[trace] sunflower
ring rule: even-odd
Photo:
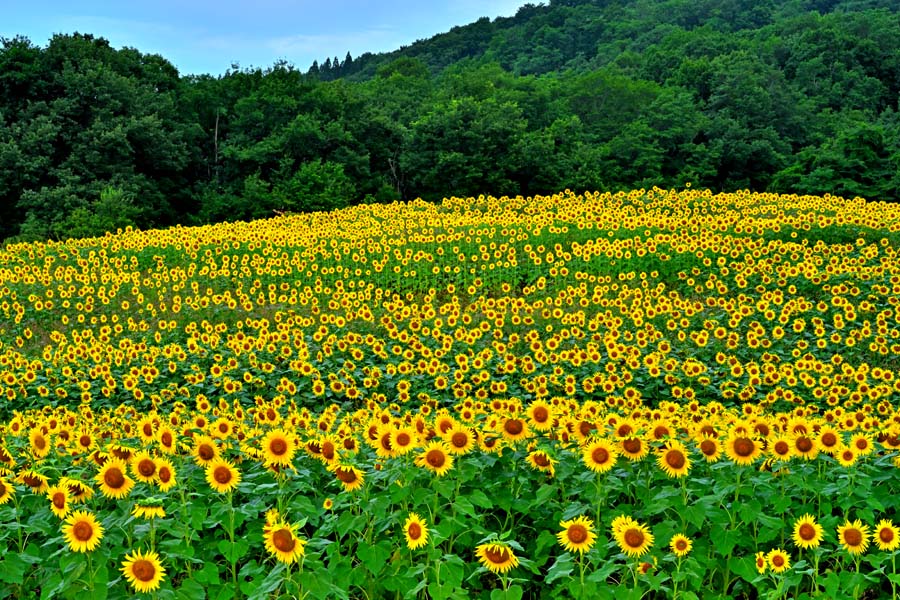
[[[871,437],[869,434],[861,433],[857,433],[851,437],[847,445],[855,451],[860,456],[864,456],[870,454],[874,449],[874,445]]]
[[[552,458],[548,453],[542,450],[534,450],[527,455],[526,460],[533,469],[547,473],[552,477],[555,472],[555,464],[558,462]]]
[[[480,563],[487,569],[494,573],[505,573],[518,565],[519,562],[511,547],[503,542],[496,541],[478,545],[475,551]]]
[[[416,465],[427,469],[439,476],[443,476],[452,468],[454,459],[446,443],[442,441],[431,441],[414,460]]]
[[[76,511],[67,517],[62,528],[63,535],[71,550],[75,552],[86,552],[94,550],[99,544],[103,534],[103,528],[97,521],[93,514],[87,511]]]
[[[157,473],[156,484],[162,492],[166,492],[173,488],[177,483],[176,478],[176,471],[171,461],[168,458],[163,457],[156,459],[157,469]]]
[[[589,470],[599,473],[604,473],[612,469],[615,464],[618,457],[618,452],[612,444],[604,439],[600,438],[588,443],[584,448],[582,452],[582,459]]]
[[[403,526],[407,546],[411,550],[417,549],[428,543],[428,530],[425,521],[416,513],[410,513]]]
[[[526,438],[530,435],[530,431],[526,421],[517,417],[504,418],[499,432],[506,441],[514,443],[522,440]],[[519,562],[516,559],[516,564]]]
[[[820,429],[818,433],[817,441],[823,452],[833,455],[835,453],[841,448],[843,444],[840,433],[837,429],[829,425],[823,425]]]
[[[205,467],[219,457],[219,448],[215,441],[210,436],[204,435],[195,435],[192,454],[196,463],[200,466]]]
[[[49,488],[46,493],[51,503],[50,507],[52,512],[60,519],[65,519],[71,510],[71,499],[69,491],[65,485],[57,484]]]
[[[160,447],[165,454],[174,454],[177,450],[177,435],[173,428],[167,425],[162,425],[156,433],[156,439],[158,442]]]
[[[155,481],[157,477],[157,465],[149,452],[145,451],[137,452],[130,464],[131,470],[137,480],[146,483],[151,483]]]
[[[160,557],[154,550],[144,553],[139,549],[134,552],[126,555],[121,570],[129,584],[138,592],[149,592],[158,589],[165,573]]]
[[[805,434],[798,434],[793,439],[793,450],[796,455],[807,460],[815,459],[819,451],[815,438]]]
[[[332,509],[334,504],[333,499],[329,497],[324,500],[322,506],[324,510],[330,510]]]
[[[764,574],[768,567],[768,563],[765,552],[758,551],[755,556],[755,565],[757,570],[759,574]]]
[[[661,470],[665,472],[667,476],[674,478],[679,478],[685,476],[691,468],[691,462],[688,457],[686,448],[682,443],[676,440],[670,440],[667,445],[657,452],[657,463]]]
[[[546,402],[542,400],[536,400],[531,403],[526,411],[529,426],[537,431],[546,431],[553,427],[553,408]]]
[[[626,456],[630,461],[635,462],[642,460],[649,452],[649,446],[643,438],[638,436],[631,436],[619,441],[619,445],[622,455]]]
[[[241,475],[234,465],[227,460],[219,458],[210,462],[206,467],[206,479],[212,489],[219,493],[227,493],[233,491],[239,483],[241,479]]]
[[[132,511],[132,517],[145,519],[164,518],[166,515],[165,511],[161,504],[158,500],[148,499],[136,503]]]
[[[806,514],[795,521],[792,539],[795,545],[800,548],[815,548],[819,546],[823,538],[823,529],[821,525],[817,523],[814,517],[810,514]]]
[[[775,435],[772,439],[768,440],[767,447],[769,457],[775,461],[788,461],[793,457],[795,450],[790,436],[780,433]]]
[[[782,549],[772,549],[766,556],[766,561],[771,569],[775,573],[781,573],[790,568],[790,556]]]
[[[396,456],[403,456],[414,450],[418,443],[418,434],[413,426],[405,425],[393,430],[390,443],[394,450]]]
[[[682,534],[676,534],[671,538],[669,545],[670,548],[675,555],[680,558],[686,556],[692,549],[692,540],[684,535]]]
[[[648,552],[653,543],[654,538],[647,526],[640,523],[629,518],[619,527],[614,529],[614,536],[619,546],[623,552],[632,557],[638,557]]]
[[[51,443],[46,434],[39,428],[35,428],[29,432],[29,443],[31,451],[34,457],[40,459],[46,457],[49,453],[52,447]]]
[[[127,465],[122,459],[110,459],[106,463],[95,477],[95,481],[100,487],[101,493],[108,498],[117,499],[126,497],[130,492],[135,482],[127,474]]]
[[[858,458],[857,452],[851,447],[847,446],[840,449],[834,454],[835,458],[842,467],[848,468],[853,466],[856,462]]]
[[[395,431],[395,427],[391,424],[383,424],[379,426],[376,438],[372,441],[372,445],[376,452],[376,456],[383,458],[391,458],[396,456],[395,450],[391,442],[391,439]]]
[[[269,430],[266,434],[261,443],[261,447],[264,458],[264,462],[266,466],[274,465],[283,466],[289,465],[293,460],[297,447],[293,436],[289,435],[287,431],[281,428]]]
[[[868,546],[869,542],[869,535],[868,526],[863,524],[858,518],[852,522],[847,519],[845,523],[837,528],[837,534],[839,542],[846,550],[852,554],[858,555],[864,553]]]
[[[593,521],[589,518],[581,516],[574,519],[561,521],[559,525],[563,530],[557,533],[558,542],[569,552],[577,552],[582,554],[592,548],[596,540],[596,535],[593,528]]]
[[[59,485],[67,487],[72,503],[75,504],[85,502],[93,497],[94,491],[92,487],[80,480],[65,476],[60,478]]]
[[[442,437],[447,444],[447,447],[450,453],[456,455],[463,455],[471,451],[475,444],[475,438],[471,430],[468,427],[458,424],[442,435]]]
[[[892,552],[900,546],[900,531],[897,527],[893,525],[892,520],[884,519],[877,524],[873,535],[873,539],[880,550],[885,551]]]
[[[0,505],[3,505],[10,501],[15,493],[14,487],[4,478],[0,476]]]
[[[362,471],[353,466],[340,464],[331,467],[336,477],[342,485],[345,491],[352,492],[362,487],[364,483],[364,475]]]
[[[709,463],[717,462],[721,455],[722,450],[721,445],[718,439],[710,435],[705,435],[696,441],[696,446],[698,450],[703,456],[705,460]]]
[[[264,544],[267,551],[279,561],[288,564],[296,562],[304,556],[306,541],[299,537],[296,532],[297,524],[289,524],[276,518],[273,522],[267,522],[263,529]]]
[[[752,438],[739,433],[733,432],[728,438],[725,443],[725,454],[731,461],[740,466],[746,466],[750,465],[761,455],[762,451],[760,444]]]

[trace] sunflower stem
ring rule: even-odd
[[[896,556],[896,550],[891,555],[891,560],[892,574],[896,577],[896,566],[895,562]],[[896,584],[893,577],[891,579],[892,595],[892,600],[896,600],[897,596],[896,589]]]

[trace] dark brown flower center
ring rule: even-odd
[[[816,535],[816,530],[810,523],[804,523],[799,527],[798,534],[800,538],[806,541],[811,541],[815,539]]]
[[[440,468],[444,465],[446,461],[446,457],[443,451],[439,449],[431,449],[426,455],[426,462],[432,467],[436,469]]]
[[[215,449],[209,444],[204,443],[199,446],[197,451],[200,458],[205,461],[211,461],[215,456]]]
[[[348,469],[338,468],[335,472],[337,478],[341,481],[346,484],[350,484],[356,481],[357,477],[355,473],[352,469]]]
[[[550,465],[550,461],[546,455],[542,453],[535,453],[532,458],[535,464],[542,467],[546,467]]]
[[[510,560],[510,553],[504,548],[501,547],[497,548],[487,548],[484,553],[489,562],[496,565],[500,565],[505,563]]]
[[[588,531],[582,524],[573,524],[567,530],[567,538],[574,544],[579,544],[585,542],[588,538]]]
[[[751,456],[755,449],[755,443],[750,439],[745,437],[741,437],[734,440],[733,447],[734,453],[738,456],[744,458]]]
[[[124,475],[120,469],[116,467],[111,467],[104,475],[104,481],[107,486],[112,489],[118,489],[123,487],[126,481]]]
[[[296,540],[288,528],[281,528],[273,533],[272,538],[273,545],[281,552],[292,552],[296,546]]]
[[[521,434],[524,429],[524,425],[522,421],[518,419],[508,419],[504,424],[504,428],[507,433],[514,436]]]
[[[157,475],[159,480],[164,484],[169,482],[172,478],[172,472],[167,466],[163,466],[159,468]]]
[[[641,441],[637,438],[629,438],[623,442],[623,447],[626,451],[631,454],[636,454],[640,452],[642,446]]]
[[[271,453],[277,456],[281,456],[287,453],[288,447],[286,440],[280,438],[276,438],[271,440],[269,445],[269,449]]]
[[[166,447],[171,447],[173,444],[173,437],[170,431],[165,431],[160,437],[161,443]]]
[[[790,451],[790,447],[786,441],[781,440],[776,442],[774,446],[775,453],[781,456],[787,455]]]
[[[408,525],[407,532],[408,537],[412,540],[419,540],[422,534],[422,529],[418,523],[413,522]]]
[[[608,451],[604,447],[600,447],[593,450],[591,457],[593,462],[598,465],[603,465],[607,463],[610,459],[610,455]]]
[[[52,501],[53,505],[58,509],[63,509],[66,504],[66,495],[62,492],[56,492],[53,496]]]
[[[821,440],[822,444],[827,447],[832,447],[836,445],[838,440],[835,434],[831,432],[827,432],[822,435]]]
[[[215,481],[222,485],[226,485],[233,479],[233,475],[231,471],[228,467],[224,466],[219,466],[215,468],[213,475]]]
[[[879,538],[884,544],[888,544],[892,542],[895,537],[894,533],[892,529],[888,527],[882,527],[878,533]]]
[[[451,444],[457,448],[464,448],[468,443],[469,437],[463,432],[457,432],[452,435],[451,440]]]
[[[549,412],[546,407],[542,406],[538,406],[533,409],[532,414],[533,419],[538,423],[542,423],[546,422],[549,418]]]
[[[153,460],[149,459],[142,459],[138,465],[138,472],[144,477],[149,477],[153,476],[156,470],[156,466]]]
[[[90,436],[86,435],[81,435],[78,439],[78,444],[84,448],[88,448],[92,445],[92,440]]]
[[[843,537],[844,541],[847,545],[851,547],[855,547],[859,546],[862,542],[863,537],[862,533],[859,529],[855,528],[847,528],[843,533]]]
[[[808,437],[802,436],[797,439],[795,444],[798,450],[802,453],[806,453],[811,451],[813,447],[813,443]]]
[[[705,439],[700,444],[700,449],[702,453],[706,456],[713,456],[716,452],[717,447],[715,443],[711,440]]]
[[[643,532],[635,528],[630,528],[625,532],[623,537],[626,545],[631,548],[639,548],[643,545],[645,538]]]
[[[772,563],[774,567],[778,568],[782,567],[785,563],[784,558],[783,556],[779,554],[775,554],[772,558]]]
[[[81,542],[85,542],[91,540],[94,534],[94,529],[92,525],[85,521],[78,521],[73,527],[72,531],[74,538]]]
[[[680,450],[674,449],[670,449],[665,456],[665,461],[668,466],[676,470],[682,469],[686,463],[686,458]]]
[[[156,566],[150,561],[145,559],[141,559],[136,561],[132,564],[131,571],[135,578],[136,579],[142,582],[149,582],[153,580],[156,574]]]

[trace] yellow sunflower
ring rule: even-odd
[[[475,444],[475,438],[473,432],[465,425],[457,424],[441,436],[446,443],[450,453],[456,455],[463,455],[471,451]]]
[[[4,478],[0,476],[0,505],[3,505],[10,501],[15,493],[14,487]]]
[[[211,488],[218,493],[227,493],[233,491],[239,483],[241,479],[241,474],[233,464],[225,459],[219,458],[210,462],[206,467],[206,479]]]
[[[774,573],[781,573],[790,568],[790,556],[782,549],[772,549],[766,556],[766,560],[769,566]]]
[[[148,499],[136,503],[132,511],[132,515],[137,518],[150,520],[156,518],[164,518],[166,515],[164,508],[158,500]]]
[[[536,400],[531,403],[526,411],[526,415],[528,419],[529,426],[537,431],[546,431],[553,427],[553,408],[546,402],[542,400]]]
[[[761,445],[757,441],[752,438],[734,431],[728,438],[725,443],[725,454],[731,461],[740,466],[746,466],[750,465],[761,455],[762,451]]]
[[[175,467],[170,460],[164,456],[156,460],[157,468],[157,473],[156,484],[162,492],[167,492],[177,484]]]
[[[219,457],[220,451],[218,446],[211,436],[203,435],[194,435],[193,455],[194,461],[200,466],[205,467]]]
[[[114,499],[124,498],[129,494],[135,483],[127,474],[127,465],[122,459],[110,459],[106,463],[95,477],[95,481],[99,486],[102,494],[106,497]]]
[[[893,524],[891,520],[883,519],[877,524],[873,535],[873,539],[880,550],[890,552],[896,550],[900,544],[900,530]]]
[[[47,491],[46,494],[50,501],[50,507],[52,512],[60,519],[65,519],[71,510],[71,499],[69,491],[67,487],[63,485],[58,484],[50,487]]]
[[[685,446],[680,442],[676,440],[670,440],[665,447],[661,448],[657,453],[657,463],[661,470],[668,476],[674,478],[679,478],[685,476],[691,468],[691,462],[688,456]]]
[[[393,430],[390,442],[396,456],[403,456],[415,449],[418,444],[418,434],[415,429],[409,425],[405,425]]]
[[[339,464],[331,467],[331,469],[334,473],[336,478],[340,481],[345,491],[352,492],[361,488],[364,483],[364,475],[362,471],[355,467],[350,465],[343,465]]]
[[[869,542],[869,535],[868,526],[863,524],[859,519],[852,521],[848,519],[845,523],[837,528],[837,534],[839,542],[846,550],[852,554],[857,555],[864,553],[868,546]]]
[[[670,548],[673,553],[680,558],[686,556],[692,549],[692,540],[683,534],[676,534],[671,538],[669,545]]]
[[[278,519],[271,522],[267,522],[263,529],[264,544],[267,551],[279,561],[288,564],[296,562],[304,556],[306,541],[298,536],[296,530],[296,524],[289,524]]]
[[[560,523],[561,531],[556,534],[559,542],[567,551],[574,552],[583,553],[590,550],[596,542],[596,535],[593,528],[593,521],[585,516],[581,516],[574,519],[562,521]]]
[[[794,445],[789,435],[780,433],[775,435],[772,439],[768,440],[767,448],[769,456],[776,461],[788,461],[794,456]]]
[[[555,465],[558,461],[554,459],[546,452],[542,450],[534,450],[527,455],[526,460],[533,469],[547,473],[552,477],[555,472]]]
[[[518,565],[519,562],[511,547],[503,542],[496,541],[478,545],[475,551],[480,563],[487,569],[494,573],[505,573]]]
[[[612,469],[615,464],[618,457],[618,452],[612,444],[604,439],[600,438],[590,442],[583,448],[582,455],[582,459],[589,470],[599,473],[604,473]]]
[[[503,419],[499,432],[506,441],[513,443],[518,442],[530,436],[530,432],[527,421],[517,417],[509,417]]]
[[[721,444],[717,438],[710,435],[705,435],[695,442],[698,450],[703,456],[705,460],[709,463],[717,462],[721,456],[722,450]]]
[[[427,544],[429,534],[426,523],[417,513],[410,513],[403,526],[407,547],[411,550],[415,550]]]
[[[434,440],[427,445],[415,459],[415,465],[428,469],[439,476],[443,476],[452,468],[454,458],[445,442]]]
[[[29,432],[29,442],[31,451],[34,457],[40,459],[46,457],[52,448],[50,440],[46,434],[39,428],[35,428]]]
[[[654,541],[654,537],[646,525],[641,524],[629,518],[627,522],[625,522],[619,527],[614,529],[614,536],[618,545],[624,553],[632,557],[638,557],[648,552]]]
[[[839,449],[834,453],[834,457],[842,467],[849,468],[853,466],[857,462],[858,456],[857,452],[851,447],[847,446]]]
[[[634,435],[620,440],[619,445],[622,454],[630,461],[637,462],[646,457],[649,452],[649,445],[642,437]]]
[[[121,570],[129,584],[138,592],[150,592],[159,588],[165,574],[165,570],[158,554],[154,550],[144,553],[139,549],[127,555],[122,564]]]
[[[270,430],[266,434],[261,442],[261,446],[265,464],[270,465],[287,466],[292,462],[297,449],[297,445],[293,436],[289,435],[287,431],[279,428]]]
[[[755,566],[759,574],[764,574],[769,566],[765,553],[759,550],[755,555]]]
[[[805,549],[818,547],[823,539],[823,529],[821,525],[817,523],[814,517],[810,514],[806,514],[795,521],[792,538],[794,543],[797,547]]]
[[[151,483],[155,481],[157,476],[157,465],[150,453],[146,451],[139,451],[134,456],[130,464],[132,473],[139,482]]]
[[[94,550],[99,544],[103,536],[103,526],[98,522],[93,514],[87,511],[77,511],[67,517],[62,528],[63,535],[71,550],[77,552],[86,552]]]

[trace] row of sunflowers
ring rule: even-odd
[[[777,596],[895,593],[895,559],[900,533],[892,520],[897,511],[900,412],[865,405],[845,421],[812,405],[777,414],[751,404],[731,409],[717,403],[689,406],[666,402],[655,409],[557,398],[550,402],[466,401],[449,409],[426,403],[415,409],[375,404],[349,411],[333,404],[318,414],[291,404],[175,406],[170,413],[57,408],[19,414],[3,426],[0,486],[0,543],[8,545],[0,567],[7,597],[28,597],[36,589],[54,597],[122,597],[130,590],[166,597],[225,597],[237,590],[245,597],[379,597],[425,593],[433,597],[608,597],[657,595],[693,598],[705,590],[719,590],[723,596],[766,594]]]

